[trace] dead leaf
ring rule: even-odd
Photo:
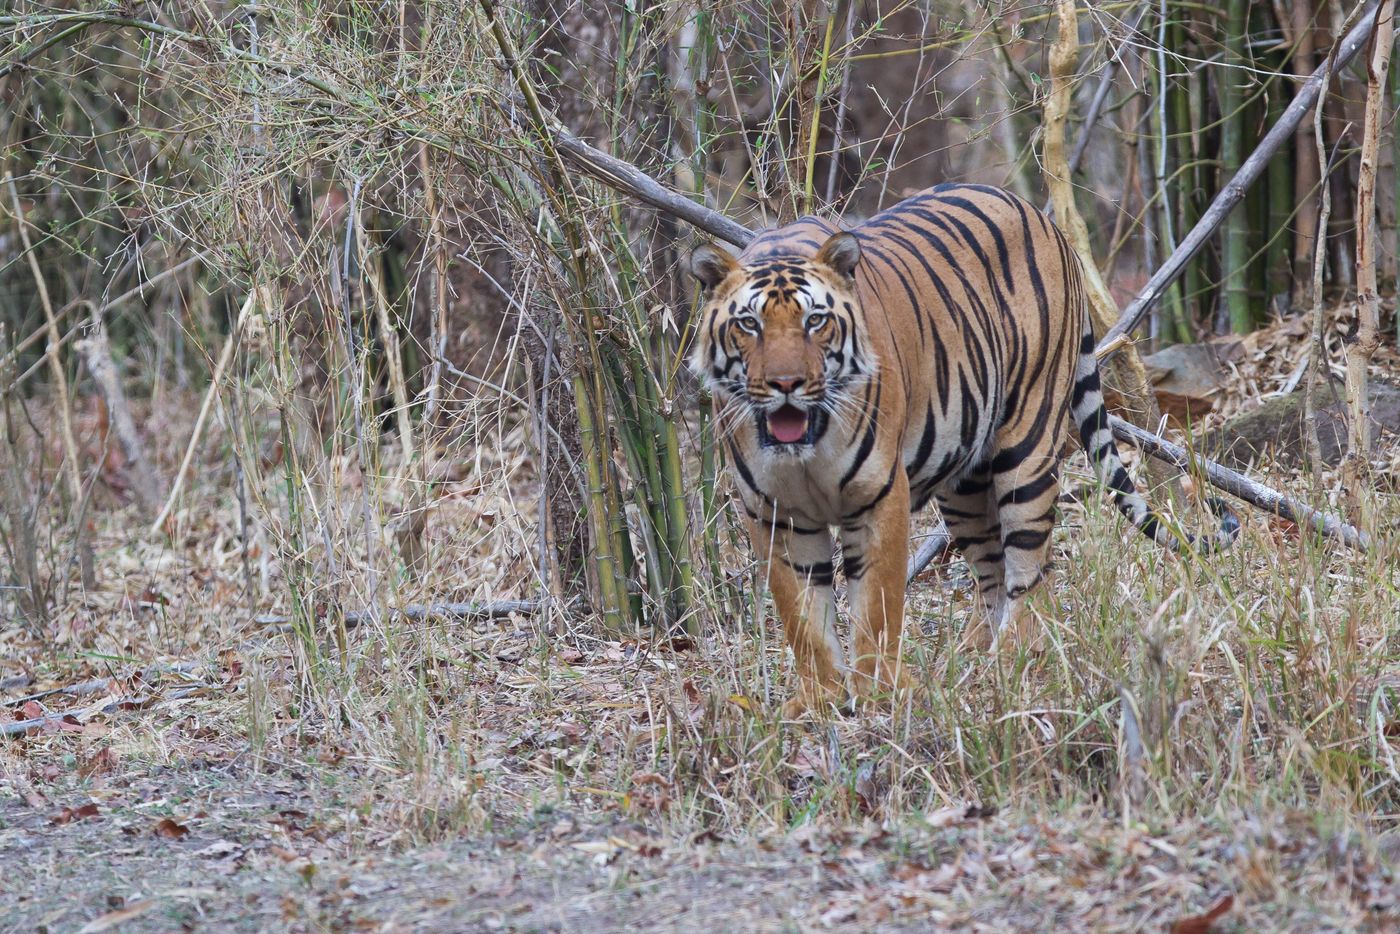
[[[1208,934],[1213,928],[1214,923],[1230,911],[1233,907],[1234,897],[1231,893],[1222,898],[1204,914],[1183,919],[1174,923],[1171,928],[1171,934]]]
[[[71,807],[64,808],[59,814],[50,819],[54,825],[62,825],[100,815],[97,803],[89,802],[75,808]]]
[[[158,904],[157,900],[149,899],[133,903],[120,909],[112,911],[100,916],[87,924],[79,930],[78,934],[95,934],[112,929],[121,924],[139,917],[149,912]]]
[[[111,773],[117,765],[117,756],[111,747],[103,747],[90,757],[82,761],[78,768],[78,775],[83,778],[90,778]]]
[[[177,840],[182,839],[190,833],[189,828],[169,818],[164,818],[157,823],[153,830],[156,836],[163,838]]]
[[[221,839],[200,850],[194,852],[192,856],[203,859],[223,859],[236,854],[241,854],[242,848],[238,843],[225,839]]]
[[[670,638],[667,642],[663,642],[661,647],[668,648],[674,652],[687,652],[695,650],[697,646],[695,640],[690,635],[677,635]]]
[[[39,810],[47,808],[49,802],[32,784],[21,776],[15,776],[15,781],[20,794],[31,808]]]
[[[21,720],[25,720],[38,719],[46,716],[46,712],[41,704],[37,701],[33,700],[29,700],[22,705],[16,719]]]

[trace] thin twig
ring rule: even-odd
[[[215,366],[193,430],[182,461],[165,504],[150,527],[153,534],[159,531],[178,500],[203,433],[203,429],[224,372],[232,358],[240,333],[255,302],[255,291],[250,291],[239,311],[234,327],[225,342]]]
[[[94,715],[115,712],[129,705],[134,705],[143,709],[158,703],[164,703],[182,698],[210,686],[202,683],[177,688],[158,698],[143,698],[135,696],[122,696],[82,710],[58,712],[40,717],[0,724],[0,736],[11,736],[22,735],[33,729],[41,729],[51,724],[58,724],[71,717],[81,725],[85,725],[85,719]]]
[[[203,666],[193,662],[182,662],[169,665],[152,665],[130,671],[122,675],[110,675],[36,692],[3,702],[5,706],[12,707],[62,694],[75,697],[92,694],[105,689],[114,681],[121,683],[139,677],[143,680],[149,680],[151,676],[170,673],[183,674],[194,671]]]
[[[53,305],[29,235],[28,224],[13,176],[7,172],[4,178],[10,192],[17,227],[45,315],[48,344],[46,356],[58,399],[62,435],[66,456],[66,476],[75,506],[83,501],[83,485],[81,480],[77,445],[72,423],[70,407],[70,396],[67,377],[59,357],[61,338]]]

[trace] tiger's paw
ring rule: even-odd
[[[1045,628],[1040,619],[1028,608],[1022,606],[1001,629],[998,640],[999,650],[1012,655],[1022,650],[1029,655],[1041,655],[1047,650]]]
[[[963,651],[975,650],[981,652],[985,652],[991,649],[996,641],[996,634],[988,621],[984,618],[978,618],[966,629],[959,645]]]
[[[783,719],[795,721],[815,717],[829,718],[833,712],[849,706],[848,698],[841,692],[827,690],[814,693],[801,691],[783,704]]]

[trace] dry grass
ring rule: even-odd
[[[1342,555],[1255,516],[1232,552],[1207,560],[1176,561],[1132,537],[1088,484],[1064,508],[1048,653],[1000,662],[955,654],[953,637],[969,610],[958,562],[929,573],[913,587],[907,650],[924,676],[910,710],[784,724],[777,713],[789,680],[775,624],[754,607],[746,554],[730,555],[746,610],[692,641],[600,641],[596,620],[562,611],[486,623],[385,621],[304,639],[259,628],[253,612],[286,612],[286,567],[266,529],[252,537],[253,595],[245,596],[235,499],[216,471],[206,471],[168,537],[144,533],[133,510],[108,503],[94,512],[98,588],[64,604],[46,634],[10,624],[3,637],[8,698],[111,674],[96,694],[42,698],[44,710],[88,712],[78,720],[5,742],[2,850],[13,867],[6,917],[64,927],[113,909],[106,899],[156,900],[135,924],[157,929],[181,919],[231,920],[238,901],[251,898],[247,924],[299,927],[508,925],[528,929],[719,923],[744,926],[911,924],[1136,928],[1202,910],[1229,893],[1240,928],[1380,929],[1394,922],[1400,672],[1394,645],[1397,600],[1391,559]],[[448,448],[428,522],[429,570],[418,584],[396,583],[398,600],[533,596],[534,477],[515,411],[482,397],[470,444]],[[323,513],[354,512],[360,484],[352,467],[321,489]],[[130,673],[183,660],[188,670],[130,679]],[[182,840],[155,835],[164,816],[190,830]],[[67,823],[53,822],[88,801],[99,814]]]

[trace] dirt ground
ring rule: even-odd
[[[334,788],[313,788],[293,770],[257,775],[237,757],[229,761],[192,760],[179,769],[134,770],[93,796],[74,781],[42,807],[9,798],[0,805],[0,858],[6,870],[0,908],[5,931],[327,930],[515,930],[526,931],[680,930],[945,929],[978,930],[1153,930],[1201,914],[1230,893],[1249,923],[1225,923],[1216,930],[1393,930],[1400,921],[1395,838],[1376,849],[1376,841],[1283,819],[1239,825],[1180,828],[1159,837],[1139,827],[1125,829],[1090,815],[937,814],[887,830],[871,824],[841,832],[799,832],[769,839],[726,840],[703,834],[677,838],[659,828],[543,803],[515,826],[427,846],[357,843],[343,827],[350,802]],[[55,825],[66,807],[99,799],[97,813]],[[163,837],[159,828],[166,819],[182,829]]]

